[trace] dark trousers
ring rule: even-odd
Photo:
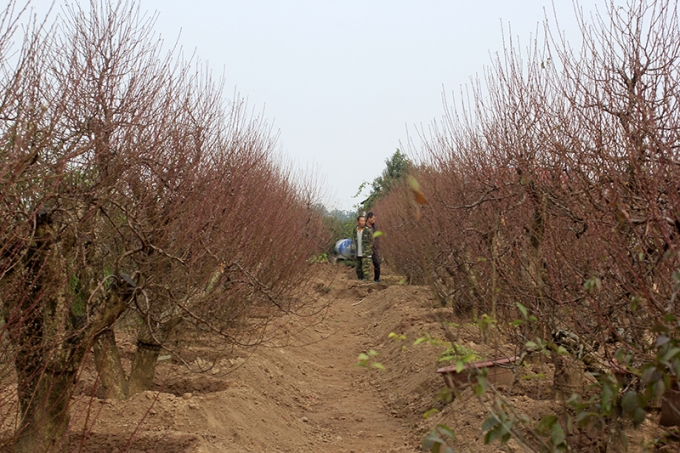
[[[381,260],[377,254],[372,255],[372,260],[374,268],[374,281],[379,281],[380,279],[380,268]]]

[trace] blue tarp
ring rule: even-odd
[[[338,258],[347,259],[353,259],[355,252],[352,246],[352,240],[348,238],[342,239],[337,241],[335,245],[335,252]]]

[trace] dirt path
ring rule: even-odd
[[[316,264],[311,285],[304,290],[315,308],[323,309],[324,317],[276,319],[281,335],[259,347],[225,351],[222,339],[197,338],[182,345],[182,357],[194,367],[215,366],[203,373],[190,372],[176,356],[165,355],[158,365],[154,389],[123,402],[93,398],[93,365],[90,361],[79,383],[81,389],[72,406],[71,452],[152,453],[419,453],[422,438],[439,423],[451,427],[456,435],[451,445],[458,451],[489,453],[526,451],[513,439],[503,447],[497,443],[485,444],[481,426],[489,416],[488,407],[492,400],[480,401],[469,388],[460,392],[452,402],[441,401],[442,381],[436,372],[443,347],[415,341],[420,337],[447,338],[483,357],[503,357],[515,352],[506,345],[484,340],[478,326],[434,301],[429,288],[400,284],[400,278],[387,271],[382,284],[357,282],[352,270],[342,265]],[[540,361],[523,365],[511,385],[496,388],[525,419],[539,420],[545,415],[559,413],[560,407],[551,394],[553,371],[550,365]],[[651,440],[661,437],[657,414],[650,415],[641,428],[630,432],[629,451],[648,451]],[[134,347],[133,332],[117,331],[125,367],[129,367]],[[386,369],[355,367],[358,354],[374,349],[380,353],[376,358]],[[582,437],[580,445],[589,446],[599,438],[596,432],[594,438]],[[674,443],[664,451],[678,451]],[[392,331],[401,339],[388,339]]]
[[[372,339],[369,333],[376,321],[367,315],[365,308],[371,303],[371,293],[383,290],[387,286],[350,282],[339,276],[340,281],[335,284],[346,289],[344,294],[333,302],[328,322],[322,324],[316,332],[323,340],[295,351],[302,357],[307,357],[317,371],[305,387],[313,397],[310,411],[298,413],[320,437],[325,444],[321,450],[318,443],[312,451],[337,452],[404,452],[419,451],[407,445],[412,435],[407,426],[391,412],[371,382],[371,376],[380,371],[356,367],[358,353],[368,351]]]
[[[384,371],[355,367],[358,354],[373,348],[386,334],[378,330],[380,320],[375,317],[376,299],[397,284],[398,277],[387,275],[381,284],[357,282],[353,277],[352,270],[341,265],[322,267],[312,287],[319,305],[329,304],[327,315],[321,322],[305,329],[305,320],[297,320],[292,344],[282,347],[272,344],[252,350],[238,351],[230,357],[219,359],[215,368],[204,374],[191,373],[174,360],[162,363],[158,371],[159,391],[147,392],[123,402],[92,399],[83,394],[76,400],[73,439],[74,451],[147,452],[189,452],[202,453],[225,452],[302,452],[349,453],[418,452],[418,439],[401,412],[390,407],[380,384]],[[199,362],[213,359],[210,348],[195,348],[193,360]],[[82,445],[78,433],[87,416],[89,437]],[[131,354],[132,342],[125,349]]]

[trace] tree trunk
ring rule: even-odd
[[[144,324],[140,327],[138,332],[137,347],[133,361],[128,382],[129,392],[129,396],[151,389],[158,359],[162,348],[161,344],[165,342],[172,332],[182,321],[182,317],[178,316],[168,320],[162,324],[152,333],[149,329],[148,324]]]
[[[555,400],[565,402],[571,397],[572,393],[583,394],[584,367],[582,362],[569,355],[562,355],[552,352],[551,355],[555,368],[554,372],[553,387]]]
[[[103,391],[103,397],[119,400],[123,400],[127,398],[129,394],[129,386],[121,362],[118,348],[116,342],[113,327],[103,331],[95,337],[94,348],[95,363]]]
[[[95,339],[94,348],[95,361],[103,389],[104,397],[114,399],[123,400],[152,388],[157,360],[161,350],[161,346],[155,343],[146,326],[142,326],[138,333],[137,348],[135,352],[129,378],[126,379],[125,372],[122,366],[113,328],[101,332]]]
[[[69,403],[73,392],[75,371],[57,371],[45,370],[40,366],[32,366],[24,361],[17,357],[18,393],[21,411],[21,420],[14,446],[14,453],[37,453],[48,452],[52,453],[66,451],[68,444],[67,432],[70,420]]]
[[[153,382],[157,360],[160,354],[161,346],[149,329],[148,324],[143,324],[138,330],[137,347],[131,369],[129,380],[129,396],[133,396],[138,393],[151,389]]]
[[[137,348],[133,361],[129,381],[129,396],[133,396],[138,393],[151,389],[155,372],[157,361],[161,350],[161,346],[156,344],[142,342],[138,339]]]
[[[167,322],[157,331],[152,334],[147,325],[143,323],[138,330],[137,345],[128,380],[125,376],[115,339],[113,327],[102,332],[95,338],[94,351],[96,364],[104,391],[105,397],[117,399],[125,399],[152,388],[157,363],[162,347],[158,342],[163,342],[172,330],[181,322],[182,318],[178,317]]]

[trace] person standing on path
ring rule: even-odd
[[[370,274],[370,266],[372,254],[373,234],[370,228],[366,226],[366,216],[360,215],[357,219],[357,227],[354,232],[352,240],[353,240],[354,249],[356,252],[356,272],[359,280],[368,281]]]
[[[372,259],[374,270],[374,282],[379,283],[380,281],[380,274],[381,270],[380,267],[382,259],[379,253],[380,238],[375,236],[373,240],[372,251]],[[366,218],[366,223],[371,230],[374,236],[378,228],[375,223],[376,217],[373,212],[368,212]]]

